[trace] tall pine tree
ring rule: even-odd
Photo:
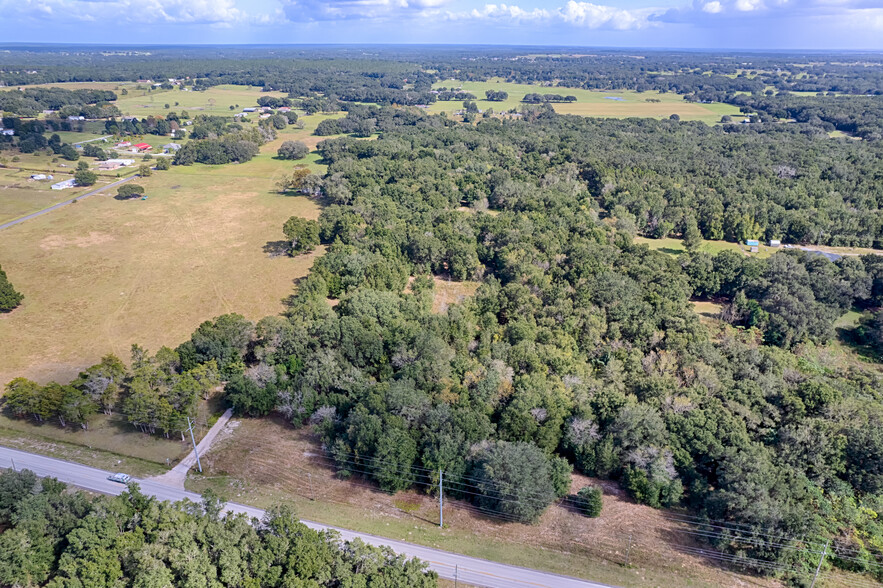
[[[24,296],[15,290],[9,281],[5,272],[4,272],[0,266],[0,312],[9,312],[18,306],[21,302]]]

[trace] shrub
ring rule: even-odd
[[[117,192],[117,199],[130,199],[137,198],[144,194],[145,190],[144,187],[136,184],[125,184],[118,187]]]
[[[93,172],[86,169],[85,170],[81,169],[76,172],[74,177],[78,186],[90,186],[95,184],[97,180],[97,175]]]
[[[593,486],[586,486],[578,491],[577,495],[580,499],[579,508],[586,516],[593,518],[600,516],[602,508],[602,492],[600,488]]]

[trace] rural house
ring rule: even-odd
[[[69,188],[72,188],[76,186],[76,179],[69,179],[52,185],[50,189],[57,190],[61,190]]]

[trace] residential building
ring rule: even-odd
[[[52,185],[50,189],[57,190],[61,190],[69,188],[72,188],[76,186],[76,180],[72,178]]]

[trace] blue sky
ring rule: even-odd
[[[0,42],[110,43],[119,44],[171,43],[177,44],[200,43],[480,43],[493,44],[695,48],[798,49],[883,49],[883,0],[599,0],[595,3],[576,0],[513,0],[508,4],[469,0],[0,0],[0,14],[4,15]]]

